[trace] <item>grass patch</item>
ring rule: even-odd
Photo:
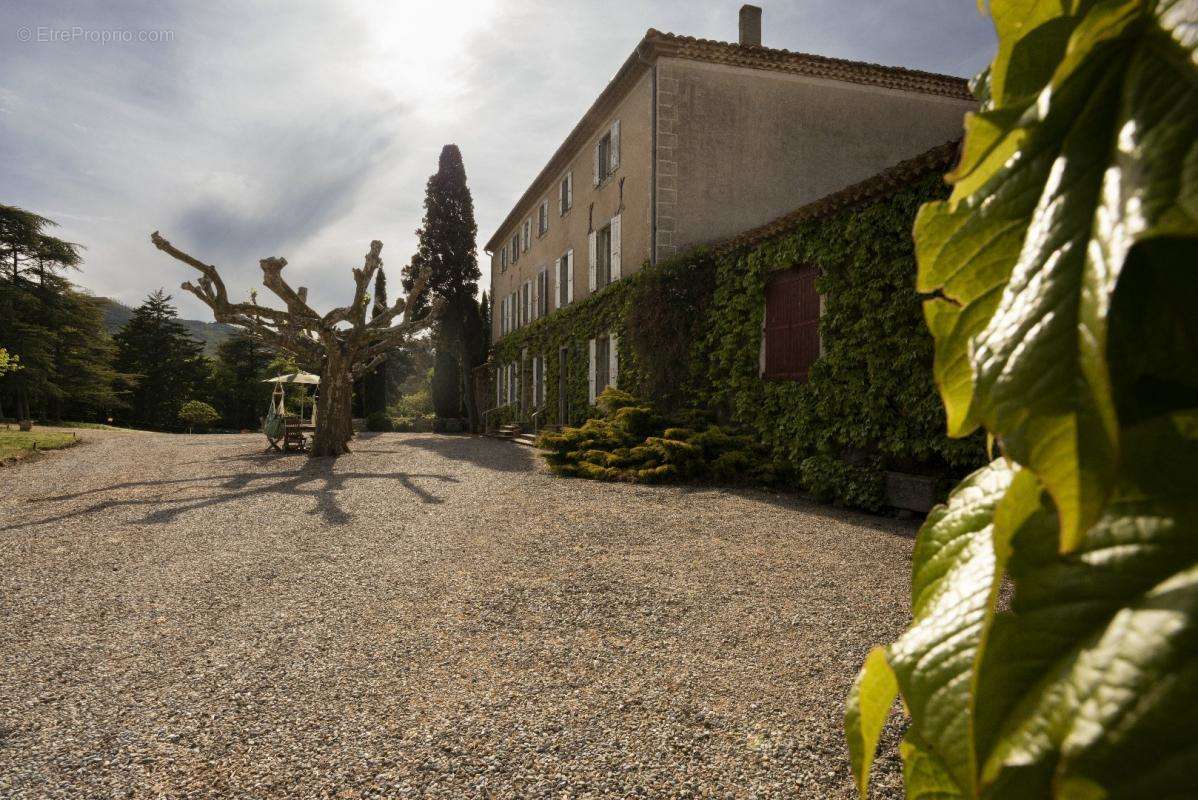
[[[110,430],[125,430],[127,429],[102,423],[90,422],[64,421],[52,423],[54,427],[85,429]]]
[[[35,451],[35,445],[37,450],[52,450],[70,447],[78,443],[78,439],[73,434],[56,431],[36,431],[24,432],[13,430],[0,430],[0,462],[5,462],[26,457]]]

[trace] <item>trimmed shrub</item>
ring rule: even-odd
[[[549,468],[558,475],[599,480],[647,483],[712,480],[723,482],[772,482],[779,473],[766,451],[749,437],[710,424],[700,432],[670,424],[649,405],[625,392],[608,387],[597,399],[596,405],[602,416],[589,419],[581,426],[563,429],[560,433],[543,433],[537,441]]]
[[[391,432],[393,428],[391,417],[384,411],[379,410],[372,413],[366,418],[366,430],[373,432]]]

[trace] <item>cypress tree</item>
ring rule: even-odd
[[[461,153],[455,144],[444,145],[440,154],[437,172],[429,178],[424,205],[425,211],[422,227],[417,230],[418,248],[404,274],[404,290],[411,290],[414,276],[428,269],[430,295],[444,300],[444,310],[437,324],[437,350],[446,352],[435,360],[434,397],[441,396],[441,402],[436,404],[438,416],[460,416],[464,408],[474,430],[478,428],[478,411],[472,391],[463,391],[470,383],[471,370],[480,363],[480,341],[485,356],[485,340],[479,325],[476,298],[481,273],[477,261],[477,226]]]

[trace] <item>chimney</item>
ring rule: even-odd
[[[746,4],[739,9],[739,43],[743,46],[761,46],[761,27],[762,9],[756,5]]]

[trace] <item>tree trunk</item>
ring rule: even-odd
[[[481,432],[479,413],[475,389],[474,371],[468,364],[468,359],[463,359],[463,365],[461,369],[463,392],[463,397],[466,409],[470,432],[476,434]]]
[[[350,364],[336,346],[329,348],[321,375],[320,391],[317,406],[317,425],[310,451],[311,457],[337,456],[349,452],[348,443],[353,435],[352,416],[353,381],[350,372]]]

